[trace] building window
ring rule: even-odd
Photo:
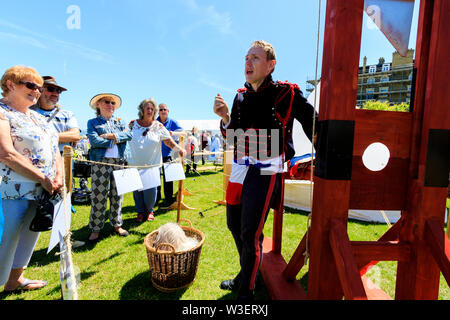
[[[367,82],[368,84],[372,84],[375,83],[375,78],[372,77],[368,79]]]
[[[382,71],[390,71],[390,64],[383,64],[382,69]]]
[[[370,100],[373,99],[374,99],[374,88],[367,88],[366,91],[366,99]]]
[[[376,66],[370,66],[369,69],[369,73],[375,73],[376,71]]]
[[[379,92],[382,93],[387,93],[389,88],[387,87],[380,87]]]
[[[381,80],[381,82],[388,82],[389,81],[389,77],[382,77]]]
[[[407,90],[410,91],[411,91],[411,85],[407,85]]]

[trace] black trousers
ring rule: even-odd
[[[166,182],[165,174],[164,169],[164,165],[162,168],[163,175],[164,193],[164,197],[166,202],[172,202],[175,200],[173,194],[173,181],[169,182]],[[163,157],[163,163],[166,163],[172,161],[172,159],[169,155],[169,157]],[[157,200],[158,202],[160,198],[161,200],[161,187],[159,186],[158,187]]]
[[[239,254],[241,269],[236,279],[240,284],[240,290],[254,290],[256,277],[257,273],[262,262],[263,251],[262,244],[264,237],[263,230],[266,219],[272,203],[273,203],[276,192],[281,184],[281,174],[275,174],[269,175],[261,173],[260,169],[254,166],[250,166],[247,174],[244,180],[241,197],[241,204],[237,205],[227,205],[227,225],[232,234]]]

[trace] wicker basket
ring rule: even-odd
[[[197,271],[201,251],[204,240],[204,234],[200,231],[193,228],[191,222],[185,219],[180,219],[180,221],[185,221],[189,223],[189,227],[181,226],[187,236],[196,238],[199,242],[197,246],[189,250],[176,252],[174,247],[169,244],[159,244],[156,248],[152,247],[158,233],[157,229],[146,236],[144,242],[147,252],[148,261],[151,273],[151,280],[154,287],[163,292],[173,292],[190,286],[194,281]],[[163,245],[171,247],[172,251],[164,251],[159,248]]]

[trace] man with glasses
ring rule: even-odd
[[[60,94],[65,91],[67,91],[67,89],[58,85],[54,78],[51,76],[43,76],[44,83],[42,92],[37,104],[31,107],[30,108],[42,115],[47,119],[47,122],[51,122],[58,133],[59,139],[59,149],[62,155],[64,146],[67,145],[74,147],[81,138],[79,126],[73,112],[62,109],[58,103]],[[80,241],[74,241],[73,248],[84,246],[84,242]],[[72,208],[73,212],[75,212],[73,206]],[[80,179],[80,185],[82,183]]]
[[[31,108],[47,118],[47,122],[52,122],[59,135],[59,148],[62,153],[64,145],[74,145],[81,139],[79,126],[74,114],[70,111],[62,109],[58,103],[60,94],[68,90],[58,85],[53,76],[43,76],[44,82],[43,87],[44,89],[37,104],[31,107]]]
[[[175,141],[178,143],[178,136],[185,135],[183,128],[179,125],[177,121],[168,117],[169,109],[165,103],[161,103],[159,106],[159,117],[156,119],[163,124]],[[169,205],[175,201],[173,194],[173,182],[166,182],[165,179],[164,169],[163,167],[164,189],[165,202]],[[171,149],[162,142],[162,155],[164,163],[172,161],[171,155]],[[157,203],[161,199],[161,194],[160,187],[158,187]]]

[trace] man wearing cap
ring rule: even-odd
[[[30,108],[34,110],[45,117],[46,117],[47,121],[52,123],[59,136],[59,149],[61,153],[65,145],[74,145],[81,139],[79,125],[72,111],[61,109],[61,107],[58,103],[60,94],[65,91],[67,91],[67,89],[57,84],[56,80],[51,76],[43,76],[44,84],[43,83],[44,90],[39,98],[38,103]],[[84,245],[84,242],[80,241],[74,241],[73,247],[75,248]]]
[[[163,124],[173,138],[178,144],[178,136],[183,135],[185,136],[183,129],[178,123],[177,121],[168,117],[169,111],[169,107],[164,103],[159,104],[159,117],[156,119]],[[165,182],[164,168],[163,166],[164,190],[165,202],[168,204],[172,204],[175,200],[173,196],[173,182]],[[170,154],[172,150],[163,143],[162,144],[162,158],[165,163],[172,161]],[[158,187],[158,194],[157,198],[159,201],[161,195],[160,191],[160,187]]]
[[[65,91],[67,91],[67,89],[57,84],[56,80],[51,76],[44,76],[44,85],[43,83],[44,90],[37,104],[31,107],[31,108],[47,118],[47,122],[52,122],[59,135],[59,146],[61,153],[64,146],[67,145],[76,144],[81,139],[79,125],[72,111],[62,109],[58,103],[60,94]]]

